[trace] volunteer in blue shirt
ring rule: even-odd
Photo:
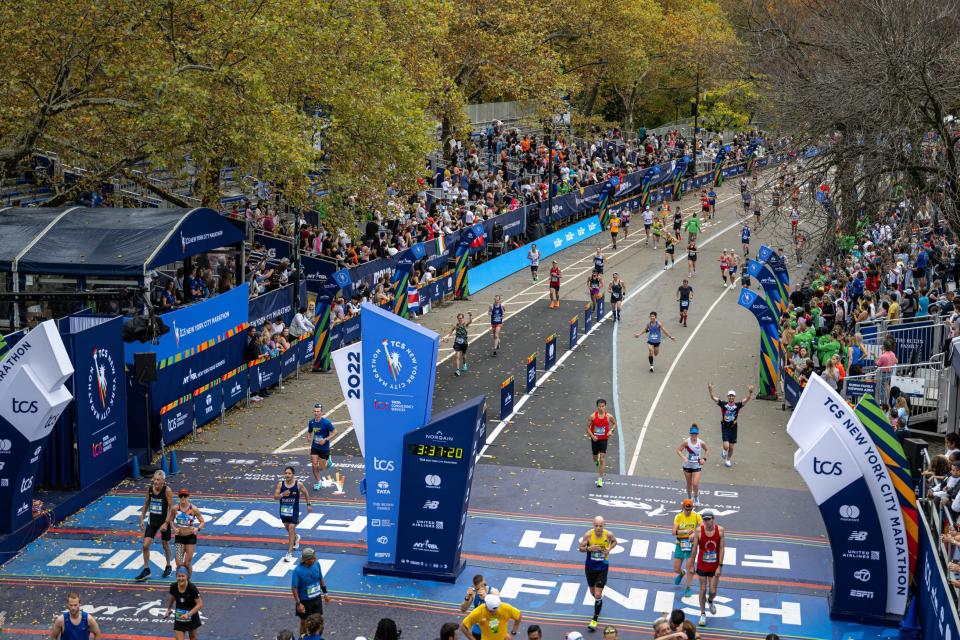
[[[323,407],[321,403],[316,403],[313,410],[313,418],[309,421],[307,430],[310,441],[310,454],[313,472],[316,482],[313,489],[321,490],[320,473],[327,468],[330,463],[330,442],[337,432],[332,422],[327,418],[323,416]]]
[[[310,615],[323,613],[323,603],[330,600],[327,589],[314,549],[307,547],[302,550],[300,563],[294,570],[292,575],[291,590],[296,604],[295,608],[296,614],[300,621],[300,636],[305,635],[307,631],[306,620]]]

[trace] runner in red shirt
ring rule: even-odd
[[[725,546],[723,527],[715,524],[715,513],[708,509],[701,512],[702,522],[694,535],[692,545],[696,550],[695,571],[699,578],[699,595],[700,611],[699,626],[707,625],[706,606],[709,605],[710,615],[716,615],[715,599],[723,563]]]
[[[549,308],[559,308],[560,304],[560,289],[561,271],[556,260],[553,260],[549,275],[549,289],[550,301]]]
[[[602,487],[608,439],[615,430],[617,425],[614,416],[606,411],[606,401],[599,398],[596,402],[597,410],[592,414],[587,423],[586,432],[591,440],[592,455],[598,470],[598,478],[596,482],[596,487]]]
[[[721,274],[723,281],[723,287],[726,289],[729,275],[730,261],[725,248],[719,258]],[[731,285],[734,279],[730,278]]]

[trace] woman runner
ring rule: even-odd
[[[202,598],[197,588],[189,580],[189,570],[182,566],[177,569],[175,583],[171,584],[169,591],[170,596],[165,617],[169,617],[174,613],[174,630],[176,640],[184,640],[185,634],[189,636],[190,640],[197,640],[197,631],[202,624],[199,613],[203,606]]]
[[[690,241],[687,248],[688,252],[688,277],[691,278],[696,275],[696,266],[698,251],[695,241]]]
[[[610,298],[614,321],[619,321],[621,318],[620,314],[625,293],[625,284],[620,278],[618,273],[614,273],[611,282],[608,287],[610,292]]]
[[[603,286],[603,281],[602,274],[594,271],[591,275],[588,281],[588,291],[591,301],[595,307],[602,296]]]
[[[491,323],[491,332],[493,343],[493,347],[492,356],[496,356],[500,347],[501,335],[501,330],[504,322],[505,314],[505,307],[501,304],[501,295],[495,295],[493,304],[489,306],[488,311]]]
[[[172,519],[174,528],[174,553],[179,572],[179,568],[186,568],[188,579],[192,574],[192,559],[195,552],[197,541],[197,534],[205,525],[205,521],[201,513],[189,500],[190,493],[188,489],[182,487],[178,493],[179,502],[175,505]]]
[[[659,322],[656,312],[650,312],[649,321],[642,331],[634,335],[637,338],[644,334],[648,334],[647,340],[648,350],[649,371],[654,372],[654,360],[655,356],[659,355],[659,349],[662,338],[660,334],[665,335],[673,341],[677,340],[673,336],[669,334],[663,325]]]
[[[694,501],[696,506],[700,506],[699,493],[699,486],[702,469],[707,460],[708,447],[705,442],[699,439],[699,426],[695,423],[690,426],[689,435],[679,446],[676,452],[682,461],[682,468],[685,476],[687,497]]]
[[[675,246],[675,237],[668,231],[664,231],[664,270],[668,270],[668,259],[670,267],[674,264]]]

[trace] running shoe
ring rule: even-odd
[[[145,568],[135,577],[135,581],[141,582],[149,579],[151,572],[149,568]]]
[[[336,467],[336,464],[332,456],[330,456],[327,461],[327,467],[328,469],[332,469]]]
[[[722,448],[721,449],[721,458],[725,460],[727,456],[727,450]]]
[[[314,489],[317,490],[321,490],[322,486],[321,482],[317,482],[316,484],[315,482]]]
[[[587,626],[590,631],[592,632],[596,631],[596,629],[598,625],[598,623],[596,619],[591,619]]]
[[[172,573],[172,566],[169,564],[167,564],[162,575],[163,578],[169,578]]]
[[[603,486],[603,479],[601,478],[599,478],[597,484],[597,486],[602,488]]]
[[[665,264],[663,268],[664,271],[668,270],[668,266]]]
[[[696,507],[702,506],[702,502],[700,501],[699,496],[698,496],[694,498],[694,503]]]
[[[468,371],[468,364],[466,363],[464,363],[462,369],[464,372]]]
[[[716,606],[713,600],[709,600],[709,610],[711,615],[716,615]]]
[[[284,556],[283,561],[286,562],[293,562],[294,560],[294,556],[290,553],[288,553]]]
[[[296,534],[294,543],[293,548],[295,549],[299,549],[300,545],[301,538],[300,534]]]
[[[702,627],[707,625],[707,618],[705,614],[701,614],[699,618],[698,625]]]
[[[674,580],[674,585],[678,586],[682,581],[685,575],[685,572],[682,568],[680,574],[677,575]]]
[[[685,589],[682,597],[685,598],[691,597],[692,593],[692,591],[690,587],[686,587]]]
[[[728,468],[732,467],[732,462],[729,460],[724,460],[724,465]]]
[[[652,365],[650,365],[649,370],[651,372],[655,371],[654,370],[654,366]]]
[[[460,369],[456,369],[454,375],[459,377],[461,375],[461,371]]]

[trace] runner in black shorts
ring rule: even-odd
[[[708,392],[712,401],[719,406],[721,413],[721,424],[722,444],[721,457],[724,461],[724,465],[729,468],[733,464],[732,460],[737,437],[738,416],[741,409],[751,400],[755,388],[752,384],[748,386],[746,398],[742,402],[736,401],[736,394],[733,389],[728,392],[726,401],[718,399],[712,383],[708,383]]]
[[[693,294],[693,288],[689,284],[687,279],[683,279],[681,286],[677,289],[677,300],[679,304],[680,322],[685,328],[687,325],[688,313]]]
[[[466,372],[468,367],[466,359],[466,355],[469,344],[467,329],[472,321],[472,312],[468,311],[469,318],[465,322],[464,314],[458,313],[456,319],[456,323],[450,331],[443,339],[445,341],[454,336],[454,343],[453,347],[455,359],[455,375],[460,377],[461,371]]]
[[[664,252],[665,250],[664,259],[664,270],[668,270],[668,260],[671,267],[674,263],[674,259],[676,238],[668,231],[664,230],[663,235],[665,245]]]
[[[621,280],[618,273],[613,273],[612,280],[608,286],[610,293],[611,308],[613,313],[613,318],[615,322],[621,319],[620,315],[626,287],[625,283]]]
[[[602,594],[607,581],[609,566],[609,555],[613,548],[617,545],[617,541],[613,534],[604,528],[604,517],[598,516],[594,518],[593,528],[584,534],[579,545],[579,552],[586,553],[585,568],[585,575],[589,590],[595,599],[594,608],[594,614],[587,627],[591,630],[595,630],[602,607]]]
[[[134,580],[141,581],[148,579],[151,573],[149,555],[149,549],[156,536],[160,534],[166,560],[166,566],[162,576],[167,579],[172,573],[171,560],[172,555],[170,546],[174,500],[172,489],[165,484],[165,472],[158,469],[154,474],[151,486],[148,488],[146,498],[140,514],[140,527],[143,532],[143,569]],[[149,517],[146,525],[144,520],[149,512]]]
[[[698,251],[695,241],[690,241],[687,248],[688,254],[688,277],[692,277],[696,275],[696,266]]]

